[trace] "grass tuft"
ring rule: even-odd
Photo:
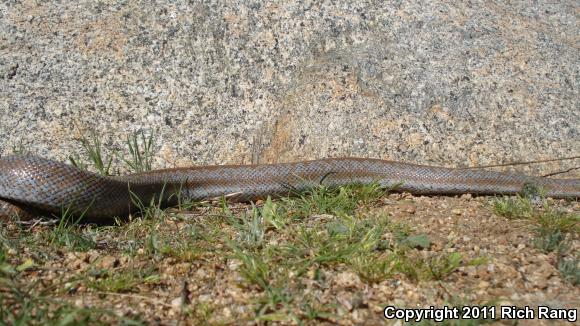
[[[400,261],[396,254],[391,253],[385,256],[387,257],[371,254],[361,255],[354,258],[351,264],[354,270],[359,276],[363,282],[371,284],[378,283],[391,278],[400,270]]]
[[[558,264],[558,268],[563,278],[570,282],[572,285],[577,286],[580,284],[580,257],[575,257],[569,260],[561,259]]]
[[[150,130],[149,134],[142,130],[128,136],[126,142],[130,157],[122,159],[130,169],[131,171],[136,173],[149,171],[152,170],[153,154],[153,147],[155,140],[155,132]]]
[[[63,209],[60,220],[50,233],[48,239],[50,244],[60,247],[65,247],[73,251],[86,251],[95,248],[96,244],[92,237],[89,236],[86,231],[90,231],[90,226],[84,227],[79,226],[79,222],[82,218],[82,214],[77,218],[73,217],[69,209]]]
[[[562,212],[555,209],[548,204],[546,200],[542,200],[543,204],[541,207],[536,207],[529,198],[519,196],[515,198],[510,198],[496,199],[493,203],[493,209],[496,214],[512,219],[521,219],[529,221],[533,226],[535,237],[533,241],[536,247],[545,252],[564,252],[568,246],[568,234],[577,234],[580,229],[580,214]]]
[[[16,155],[24,155],[28,153],[29,151],[29,150],[25,145],[23,139],[21,138],[17,144],[13,144],[12,147],[12,153]]]
[[[366,185],[354,184],[335,188],[331,188],[321,185],[315,187],[295,197],[282,199],[282,205],[286,208],[285,212],[296,218],[303,218],[315,214],[348,215],[352,215],[360,205],[367,205],[377,200],[388,191],[376,183]]]
[[[573,282],[577,282],[576,275],[578,266],[563,259],[569,254],[572,243],[572,239],[576,238],[580,230],[580,214],[560,211],[548,204],[548,201],[544,198],[540,198],[543,204],[539,206],[533,204],[532,199],[525,197],[518,196],[515,198],[508,198],[496,199],[493,203],[493,209],[496,214],[512,219],[522,219],[527,221],[532,225],[532,229],[535,235],[532,241],[535,247],[546,253],[553,252],[557,253],[558,261],[558,267],[561,272],[563,277]]]
[[[262,256],[245,251],[237,247],[232,243],[230,245],[234,253],[233,257],[239,260],[242,264],[240,268],[240,275],[249,283],[257,286],[263,290],[267,289],[270,284],[271,271],[268,263]]]
[[[137,286],[144,283],[154,283],[159,280],[159,276],[149,269],[144,270],[138,269],[130,269],[100,270],[92,270],[88,273],[91,275],[86,283],[87,287],[94,289],[100,292],[104,292],[123,293],[136,291]]]
[[[534,207],[530,199],[526,197],[517,196],[515,197],[509,197],[505,198],[497,199],[493,201],[493,211],[498,215],[503,216],[510,219],[530,219],[534,214]]]
[[[113,155],[107,159],[104,157],[102,144],[100,136],[95,130],[91,130],[88,137],[83,136],[80,142],[89,161],[98,173],[105,176],[111,175],[111,166],[113,159]],[[70,161],[75,167],[85,170],[88,170],[88,164],[76,154],[68,156]]]

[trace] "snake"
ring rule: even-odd
[[[13,155],[0,158],[0,218],[17,215],[58,214],[66,213],[92,219],[102,219],[128,216],[154,200],[164,207],[178,204],[181,200],[199,201],[224,196],[233,201],[251,201],[300,193],[321,185],[331,187],[353,184],[376,184],[416,195],[458,195],[463,194],[486,195],[516,195],[530,185],[543,189],[545,196],[557,198],[580,198],[580,179],[557,179],[479,169],[453,168],[423,165],[368,158],[329,158],[288,163],[245,165],[220,165],[173,168],[116,176],[104,176],[84,170],[68,164],[32,155]]]

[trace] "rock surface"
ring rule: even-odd
[[[5,155],[21,146],[30,152],[62,160],[80,149],[79,139],[93,129],[103,136],[105,150],[123,149],[126,135],[139,130],[157,130],[156,168],[193,164],[271,162],[344,155],[385,158],[451,166],[468,166],[578,155],[580,146],[579,73],[577,2],[571,1],[523,3],[434,1],[281,1],[264,3],[257,1],[106,1],[69,2],[6,1],[0,2],[0,154]],[[537,173],[566,169],[575,165],[571,161],[534,166],[523,171]]]

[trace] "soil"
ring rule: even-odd
[[[387,305],[402,308],[436,307],[468,305],[495,306],[499,313],[499,306],[571,308],[580,307],[580,288],[564,278],[558,269],[558,254],[541,252],[534,244],[534,227],[528,221],[508,219],[494,214],[488,197],[416,197],[404,194],[393,194],[384,197],[364,214],[387,214],[392,221],[410,226],[414,234],[425,234],[431,242],[428,248],[414,250],[414,254],[426,256],[448,252],[460,252],[463,261],[480,260],[480,264],[468,265],[463,264],[441,280],[414,280],[401,274],[376,282],[365,282],[344,263],[318,267],[288,280],[299,291],[290,295],[314,298],[326,313],[309,320],[300,310],[300,297],[293,298],[292,309],[304,324],[370,325],[379,324],[401,325],[401,320],[385,320],[383,310]],[[190,257],[152,254],[142,247],[127,254],[133,237],[146,236],[147,231],[137,222],[128,222],[118,226],[85,230],[96,233],[96,247],[87,251],[71,250],[64,246],[46,246],[46,236],[56,226],[38,224],[24,227],[11,223],[5,225],[6,234],[28,240],[29,244],[7,251],[7,261],[17,265],[30,259],[36,264],[12,277],[15,287],[23,288],[34,283],[34,292],[52,297],[51,306],[66,302],[76,307],[103,308],[119,316],[139,319],[148,324],[172,325],[181,324],[254,324],[268,321],[255,319],[266,291],[245,281],[240,268],[241,262],[229,253],[225,243],[200,241],[198,249]],[[219,208],[215,205],[177,214],[172,214],[162,223],[154,225],[159,234],[178,234],[193,224],[203,233],[203,225],[212,225],[224,232],[237,232],[217,216]],[[154,278],[142,279],[128,290],[110,291],[95,290],[89,283],[99,278],[93,272],[107,270],[113,272],[154,269]],[[494,324],[548,325],[569,323],[562,319],[554,321],[537,319],[529,320],[495,319]],[[551,204],[567,212],[580,212],[579,202],[555,201]],[[0,285],[0,295],[4,295],[3,304],[14,304],[13,309],[19,309],[8,290]],[[568,255],[577,255],[580,244],[577,236],[570,240]],[[236,204],[231,209],[237,213],[251,209],[250,205]],[[312,223],[321,218],[332,219],[332,216],[314,216],[300,223]],[[281,324],[293,324],[298,321],[281,317]],[[269,236],[269,242],[283,241],[274,233]],[[274,310],[268,318],[277,317]]]

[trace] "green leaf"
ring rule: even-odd
[[[418,234],[420,235],[415,235],[407,237],[403,242],[403,244],[411,248],[420,248],[424,249],[430,247],[431,243],[431,242],[427,235],[423,234]]]
[[[16,267],[16,270],[19,272],[21,272],[31,268],[36,265],[32,259],[27,259],[27,260],[23,262],[23,263]]]
[[[159,281],[160,280],[160,276],[155,274],[156,275],[150,275],[144,278],[143,281],[146,283],[155,283]]]
[[[461,253],[457,252],[452,252],[448,257],[449,265],[455,268],[459,266],[462,260],[462,256]]]
[[[12,265],[5,263],[1,264],[0,265],[0,274],[11,274],[15,273],[15,271]]]

